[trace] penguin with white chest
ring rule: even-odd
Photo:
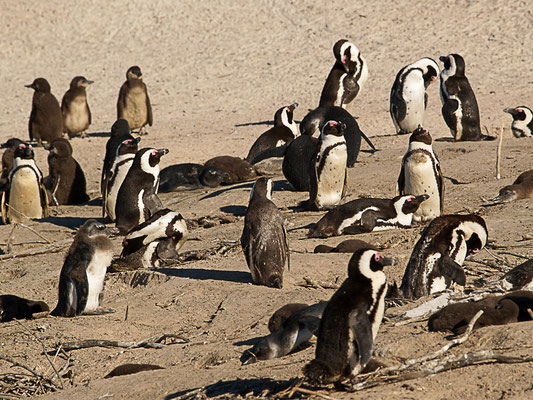
[[[328,209],[333,207],[340,203],[346,192],[347,184],[347,169],[346,165],[347,155],[347,148],[344,133],[346,126],[338,121],[328,121],[322,129],[317,149],[316,155],[312,158],[309,166],[310,186],[310,198],[304,203],[304,207],[309,210],[319,210]]]
[[[414,221],[418,222],[430,220],[440,215],[443,211],[444,189],[444,184],[439,161],[432,148],[432,138],[428,131],[419,126],[410,136],[408,149],[402,160],[402,165],[398,180],[398,191],[400,195],[411,194],[416,196],[425,194],[430,195],[428,199],[422,203],[418,209],[414,214]]]
[[[462,265],[467,255],[476,253],[487,244],[488,232],[485,221],[479,216],[473,215],[447,215],[436,218],[426,227],[414,248],[404,274],[400,288],[401,292],[405,298],[416,299],[426,295],[442,291],[450,287],[454,282],[461,286],[465,286],[466,278]]]
[[[72,79],[69,90],[62,97],[61,109],[63,117],[63,130],[70,137],[76,134],[81,133],[82,138],[86,136],[86,132],[91,123],[91,114],[89,106],[87,102],[87,97],[86,90],[87,86],[95,82],[88,80],[82,76],[77,76]]]
[[[111,262],[113,254],[112,243],[108,236],[114,228],[109,228],[93,219],[89,219],[80,227],[68,252],[61,270],[59,282],[58,304],[51,314],[55,316],[72,317],[82,314],[96,314],[107,312],[99,307],[104,284],[104,280],[107,269]]]
[[[110,136],[106,144],[106,148],[100,182],[101,192],[104,196],[105,188],[105,180],[115,159],[118,146],[126,139],[132,139],[131,130],[128,121],[124,119],[118,119],[112,124]]]
[[[513,119],[511,126],[512,132],[515,137],[533,137],[533,111],[529,108],[525,106],[519,106],[512,108],[505,108],[503,111],[512,115]]]
[[[312,383],[325,384],[333,383],[338,384],[353,380],[363,370],[370,360],[373,344],[378,332],[383,316],[385,306],[384,301],[387,288],[386,277],[383,272],[383,268],[394,264],[392,260],[371,249],[360,249],[353,254],[348,266],[348,277],[332,297],[328,303],[323,313],[318,332],[315,358],[302,369],[304,374]]]
[[[419,125],[423,125],[423,118],[425,110],[427,106],[428,98],[426,91],[430,84],[435,80],[439,73],[439,68],[436,62],[430,58],[423,58],[415,62],[402,68],[397,75],[391,90],[390,99],[390,113],[398,134],[405,134],[412,133]]]
[[[116,225],[119,229],[121,234],[125,234],[133,228],[142,223],[156,212],[163,208],[161,201],[157,195],[157,191],[159,183],[159,174],[160,170],[159,163],[162,156],[168,153],[168,149],[145,148],[138,151],[130,168],[118,192],[117,199],[117,203],[115,207]]]

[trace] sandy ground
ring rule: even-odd
[[[52,242],[67,242],[87,218],[100,216],[99,181],[107,136],[116,116],[116,98],[128,67],[140,65],[153,103],[154,124],[140,144],[171,149],[161,166],[182,162],[202,162],[216,155],[245,156],[254,139],[269,127],[277,108],[298,101],[297,121],[317,105],[323,83],[332,65],[332,44],[341,37],[354,41],[369,64],[369,80],[350,110],[379,150],[376,154],[360,153],[359,163],[349,171],[348,201],[361,196],[392,197],[408,137],[396,137],[388,111],[390,87],[399,68],[424,56],[435,58],[455,51],[465,57],[468,75],[480,107],[482,124],[493,135],[505,124],[501,182],[494,179],[496,142],[470,143],[434,142],[446,180],[445,210],[449,213],[479,211],[487,221],[490,239],[506,250],[529,257],[532,245],[521,236],[532,233],[531,200],[486,208],[480,197],[491,197],[531,166],[532,140],[511,137],[509,115],[502,112],[503,107],[532,104],[533,1],[431,2],[420,8],[406,1],[385,2],[241,1],[148,1],[38,2],[1,0],[0,139],[26,138],[32,93],[23,86],[39,76],[46,77],[59,101],[75,74],[96,81],[87,91],[93,118],[88,139],[73,138],[74,154],[85,171],[92,202],[83,206],[59,207],[51,218],[29,224]],[[316,255],[311,253],[317,243],[336,244],[345,238],[305,240],[306,226],[318,220],[323,213],[294,212],[291,208],[308,195],[292,192],[276,168],[274,201],[283,212],[289,231],[292,267],[281,291],[253,285],[238,243],[252,183],[214,190],[161,195],[163,204],[191,220],[206,216],[234,216],[237,222],[193,230],[182,251],[214,249],[209,259],[165,267],[143,279],[132,281],[132,275],[110,275],[106,281],[104,306],[117,310],[114,314],[63,319],[51,318],[3,324],[0,330],[0,353],[48,375],[52,374],[36,335],[49,352],[61,343],[79,339],[105,339],[135,341],[170,332],[189,339],[160,349],[95,348],[71,351],[64,381],[65,389],[48,396],[56,398],[174,398],[181,391],[224,381],[270,378],[285,380],[300,376],[302,366],[314,356],[314,346],[281,359],[240,366],[239,357],[258,337],[267,334],[267,319],[273,311],[287,302],[312,302],[331,297],[332,289],[309,289],[297,285],[305,277],[322,281],[343,281],[350,254]],[[334,398],[405,399],[533,398],[532,364],[475,366],[403,383],[377,387],[358,394],[332,393]],[[0,293],[45,300],[52,308],[56,304],[58,277],[66,249],[57,253],[14,259],[0,258]],[[433,352],[448,342],[446,334],[428,332],[425,322],[396,326],[385,321],[375,343],[376,353],[392,364]],[[533,355],[532,323],[479,329],[454,353],[493,348],[511,355]],[[389,282],[400,279],[420,228],[363,235],[362,240],[391,245],[386,254],[396,257],[400,263],[388,271]],[[430,87],[425,126],[436,139],[451,137],[441,116],[437,82]],[[159,364],[166,369],[104,380],[110,369],[128,362]],[[40,249],[47,243],[28,230],[16,230],[14,254]],[[501,274],[467,260],[468,286],[479,276]],[[522,259],[493,252],[501,268],[517,265]],[[36,149],[37,164],[47,174],[46,150]],[[0,248],[4,250],[10,226],[0,226]],[[5,362],[0,362],[0,373],[19,371]],[[493,255],[483,251],[474,259],[494,261]],[[58,355],[55,364],[60,369],[66,361]],[[113,241],[117,255],[120,251],[120,237]]]

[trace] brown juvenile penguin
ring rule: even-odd
[[[132,130],[139,129],[139,134],[146,134],[145,125],[152,126],[153,121],[151,105],[146,86],[142,79],[143,78],[141,70],[138,66],[132,66],[127,71],[126,76],[126,80],[120,88],[117,104],[117,119],[126,119],[129,125]]]
[[[213,158],[204,163],[204,168],[211,167],[217,168],[229,175],[224,179],[223,183],[230,184],[250,180],[257,176],[257,172],[254,166],[253,166],[247,161],[237,157],[227,156],[220,156]]]
[[[319,245],[314,248],[314,253],[353,253],[358,250],[364,248],[369,248],[373,250],[378,251],[377,247],[362,240],[356,239],[349,239],[351,240],[346,240],[340,243],[335,247],[330,246],[326,245]]]
[[[16,319],[29,319],[33,318],[34,314],[50,311],[48,305],[42,301],[34,301],[13,295],[0,295],[0,322],[7,322]]]
[[[516,180],[510,185],[504,187],[499,191],[499,195],[491,201],[506,203],[517,200],[529,198],[533,196],[533,170],[529,170],[520,174]]]
[[[29,119],[29,134],[30,140],[37,140],[40,146],[43,140],[49,142],[62,136],[63,128],[63,118],[59,104],[55,96],[51,93],[51,89],[47,80],[43,78],[37,78],[30,84],[25,86],[34,90],[31,113]]]
[[[295,313],[309,306],[308,304],[300,303],[290,303],[283,306],[274,312],[270,319],[269,318],[268,327],[269,331],[272,333],[280,329],[284,322],[289,318]]]
[[[81,137],[86,137],[86,131],[91,123],[91,113],[87,101],[86,87],[94,82],[89,80],[82,76],[77,76],[72,79],[69,88],[62,98],[61,108],[63,117],[63,132],[67,133],[69,137],[71,137],[76,134],[81,133]]]
[[[1,145],[1,149],[6,149],[2,155],[2,171],[0,177],[0,190],[4,190],[8,182],[9,173],[13,167],[14,161],[14,154],[17,147],[21,144],[28,144],[17,138],[11,138]]]

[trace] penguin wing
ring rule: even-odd
[[[402,97],[398,91],[395,90],[391,92],[390,105],[390,111],[392,115],[396,122],[404,121],[407,111],[407,107],[405,101]]]
[[[428,108],[427,107],[428,99],[428,95],[425,91],[424,96],[424,109]]]
[[[251,236],[249,228],[245,221],[245,224],[241,238],[241,246],[248,266],[252,274],[252,278],[259,274],[260,277],[260,271],[256,267],[254,263],[253,254],[254,252],[253,239]]]
[[[286,229],[282,221],[282,238],[284,247],[286,252],[287,260],[287,267],[290,272],[290,251],[288,241],[288,237]]]
[[[360,88],[356,81],[354,76],[349,74],[344,78],[343,83],[344,89],[343,102],[345,105],[349,105],[357,96],[360,89]]]
[[[153,120],[152,109],[151,104],[146,87],[146,84],[145,87],[146,99],[147,117],[147,122],[149,126],[152,126]]]
[[[348,357],[351,372],[353,372],[355,368],[361,368],[356,372],[360,372],[366,365],[370,359],[372,351],[373,339],[371,323],[367,314],[363,307],[358,307],[349,314],[350,337],[353,343],[353,349],[357,348],[359,354],[357,358],[349,354]]]
[[[47,218],[49,215],[49,202],[48,193],[43,183],[41,182],[39,186],[40,193],[40,197],[42,210],[43,218]]]
[[[343,188],[341,196],[341,199],[345,197],[347,191],[348,179],[348,169],[345,169],[345,175],[344,179]]]
[[[442,215],[444,208],[444,198],[445,188],[444,181],[440,166],[440,162],[435,154],[436,163],[435,167],[436,171],[436,180],[438,188],[440,199],[440,212]]]
[[[405,193],[405,177],[404,162],[402,159],[402,164],[400,172],[397,183],[396,191],[396,195],[404,195]],[[442,179],[442,175],[440,178]]]
[[[450,278],[454,282],[464,287],[466,283],[466,276],[464,270],[461,266],[448,255],[444,255],[444,256],[440,258],[437,272],[444,276]]]
[[[118,119],[122,118],[124,114],[125,102],[127,87],[127,83],[125,82],[121,87],[120,89],[118,98],[117,103],[117,119]]]
[[[152,193],[150,194],[145,195],[143,199],[145,207],[149,212],[149,216],[153,215],[154,214],[158,211],[164,208],[159,198],[156,193]]]
[[[309,193],[310,191],[309,206],[313,206],[317,196],[318,192],[318,176],[317,165],[319,164],[320,160],[319,152],[320,148],[320,142],[319,142],[316,153],[311,159],[309,167]]]
[[[449,128],[455,131],[457,122],[454,114],[457,110],[459,106],[459,102],[455,99],[448,99],[444,103],[442,107],[442,114],[444,119],[446,123]]]
[[[9,185],[7,189],[8,190],[1,192],[0,204],[3,224],[7,225],[8,224],[7,211],[7,204],[9,197]]]
[[[92,117],[90,109],[88,103],[86,102],[87,111],[88,115],[88,120],[89,126],[92,122]]]

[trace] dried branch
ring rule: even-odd
[[[496,171],[496,179],[500,180],[501,176],[501,152],[503,140],[504,127],[504,123],[502,123],[502,126],[500,131],[498,145],[497,150]]]
[[[296,284],[296,286],[306,287],[310,288],[329,289],[337,289],[341,286],[335,283],[319,281],[315,281],[307,277],[302,278],[305,281]]]
[[[33,256],[45,254],[49,254],[56,253],[61,251],[72,243],[72,239],[65,240],[41,247],[39,249],[21,253],[17,254],[9,254],[0,256],[0,261],[5,260],[10,260],[16,258],[20,258]]]
[[[94,347],[114,347],[130,349],[137,348],[148,348],[159,349],[164,348],[171,344],[177,344],[177,342],[168,344],[160,343],[163,341],[170,338],[174,339],[178,339],[182,341],[181,343],[189,343],[189,340],[177,334],[164,334],[150,337],[146,339],[137,342],[133,341],[128,342],[124,341],[110,340],[88,339],[68,342],[60,344],[63,348],[64,351],[68,351]]]

